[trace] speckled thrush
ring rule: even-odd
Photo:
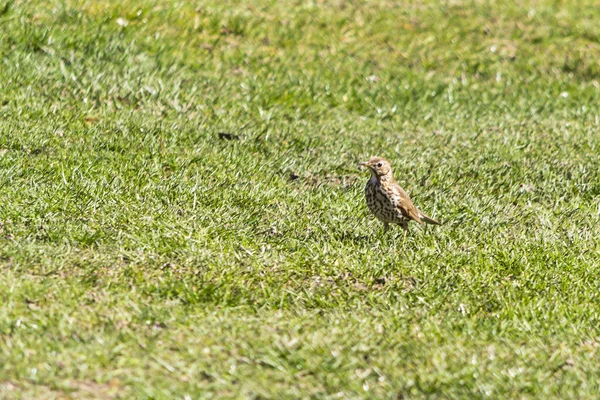
[[[368,208],[377,218],[383,222],[385,231],[389,230],[389,224],[391,223],[400,225],[404,230],[404,235],[403,244],[408,230],[408,222],[414,221],[420,224],[426,223],[436,225],[440,225],[440,223],[425,214],[414,205],[407,192],[402,189],[396,181],[393,176],[391,165],[387,160],[376,156],[370,158],[369,161],[360,163],[360,165],[368,168],[371,172],[371,176],[365,188],[365,196]]]

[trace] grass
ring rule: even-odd
[[[597,2],[416,1],[171,1],[0,1],[0,398],[595,398],[600,388],[599,240],[600,200],[600,9]],[[381,225],[368,214],[362,193],[367,177],[356,165],[373,154],[391,159],[397,178],[424,211],[445,223],[440,228],[412,228],[403,252],[401,229],[383,236]]]

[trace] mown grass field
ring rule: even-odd
[[[0,398],[150,398],[595,398],[600,390],[600,115],[600,4],[596,1],[385,1],[300,0],[182,1],[0,1]],[[362,192],[368,175],[356,165],[374,154],[391,159],[398,180],[422,209],[445,224],[440,227],[412,228],[403,251],[400,228],[387,235],[367,211]]]

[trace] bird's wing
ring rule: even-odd
[[[397,196],[398,200],[396,204],[396,208],[401,212],[404,217],[409,218],[421,224],[422,223],[419,210],[415,206],[409,196],[397,183],[394,187],[394,191]]]

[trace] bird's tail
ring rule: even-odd
[[[441,225],[441,223],[433,219],[426,215],[421,212],[419,216],[422,221],[429,224],[437,225]]]

